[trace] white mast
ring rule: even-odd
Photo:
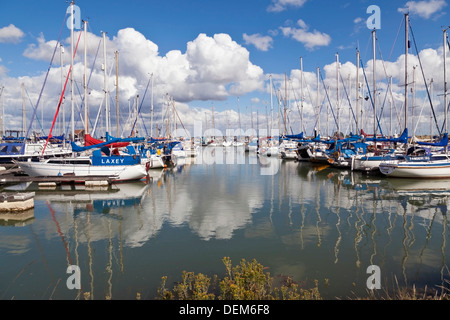
[[[87,78],[87,21],[83,20],[84,24],[84,74],[83,78],[84,88],[84,105],[85,113],[84,117],[85,121],[85,135],[90,133],[89,132],[88,111],[88,99]]]
[[[60,45],[60,56],[61,76],[61,94],[63,94],[64,89],[64,85],[63,64],[64,66],[63,61],[64,47],[61,43]],[[66,133],[65,132],[65,119],[64,98],[63,96],[61,104],[62,114],[62,129],[61,126],[61,117],[59,118],[60,120],[60,134]],[[63,139],[64,142],[63,142],[65,146],[65,140],[67,139]]]
[[[407,90],[408,84],[408,50],[409,46],[408,27],[409,19],[408,14],[405,14],[405,95],[404,100],[405,98],[404,105],[404,127],[407,128],[407,119],[408,99],[408,88]]]
[[[372,36],[373,54],[373,100],[374,120],[374,124],[373,122],[374,128],[374,138],[376,138],[377,120],[376,98],[377,93],[376,82],[376,56],[375,52],[376,42],[375,44],[376,38],[376,31],[375,28],[372,32]]]
[[[337,87],[336,92],[336,96],[337,116],[337,134],[338,134],[337,138],[339,139],[340,135],[340,110],[339,91],[339,55],[340,54],[336,53],[336,83]]]
[[[273,117],[273,102],[272,81],[272,75],[270,75],[270,90],[271,106],[271,121],[269,131],[269,135],[271,138],[272,134]]]
[[[102,32],[103,38],[103,54],[104,62],[103,66],[104,76],[104,88],[105,108],[105,126],[106,132],[109,132],[109,111],[108,90],[108,81],[107,74],[106,53],[106,32]]]
[[[319,77],[320,69],[321,68],[317,67],[317,78],[316,91],[317,89],[316,98],[317,116],[317,134],[320,134],[320,114],[319,97]]]
[[[118,60],[119,56],[119,52],[117,51],[115,52],[116,64],[116,121],[117,132],[116,134],[118,138],[120,136],[119,119],[119,62]]]
[[[413,137],[415,140],[415,130],[416,126],[415,121],[415,90],[416,86],[415,79],[415,75],[416,67],[418,66],[413,66],[413,88],[411,89],[412,91],[413,96],[412,97],[412,121]]]
[[[153,100],[153,72],[151,75],[151,114],[150,131],[150,137],[153,137],[153,115],[154,109]]]
[[[357,65],[356,72],[356,128],[358,135],[360,130],[359,125],[359,102],[360,94],[359,89],[360,91],[359,76],[359,64],[360,54],[358,49],[357,52],[357,56],[356,67]]]
[[[21,84],[22,96],[22,128],[24,136],[27,132],[26,117],[26,113],[25,96],[24,83]]]
[[[74,1],[72,1],[70,5],[71,15],[71,24],[70,22],[71,30],[71,69],[70,73],[71,91],[71,129],[72,141],[75,141],[75,137],[74,118],[74,96],[73,79],[73,75],[74,53],[74,10],[73,5],[74,7]]]
[[[301,125],[300,132],[304,131],[303,130],[303,110],[304,104],[303,87],[303,80],[304,82],[303,75],[303,62],[302,57],[300,57],[301,75]]]
[[[443,66],[444,74],[444,104],[445,124],[445,131],[447,134],[448,130],[448,126],[447,121],[448,117],[447,98],[447,87],[446,68],[446,44],[447,32],[448,26],[447,28],[443,30],[443,56],[444,68]]]
[[[0,89],[0,141],[4,133],[4,112],[3,97],[4,87],[3,85]]]

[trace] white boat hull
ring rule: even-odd
[[[164,164],[164,162],[160,155],[151,155],[148,159],[148,157],[141,158],[141,164],[145,165],[147,169],[158,169],[163,168],[167,165]]]
[[[28,161],[26,162],[19,162],[20,168],[27,174],[32,177],[43,176],[50,176],[52,177],[68,175],[82,176],[103,176],[111,178],[114,181],[129,181],[143,179],[147,174],[147,172],[144,165],[140,164],[130,165],[108,165],[94,166],[90,164],[76,164],[63,163],[65,164],[57,163],[49,163],[45,161]]]
[[[352,162],[352,170],[359,171],[371,171],[379,169],[380,164],[384,161],[386,160],[379,156],[357,155],[353,157]]]
[[[394,161],[386,162],[381,163],[379,168],[381,173],[385,175],[390,177],[409,178],[450,178],[450,160],[436,160],[438,161],[416,162],[413,161],[409,162],[398,162]]]

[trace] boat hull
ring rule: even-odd
[[[128,181],[139,180],[145,177],[147,173],[145,166],[139,163],[131,165],[98,165],[75,163],[71,164],[69,160],[65,163],[50,163],[46,161],[29,161],[25,162],[18,162],[21,169],[28,175],[34,177],[41,176],[54,177],[67,175],[71,175],[83,177],[90,176],[103,176],[107,177],[113,181]]]
[[[450,160],[444,160],[440,161],[420,162],[421,163],[413,162],[387,162],[381,163],[379,168],[381,173],[389,177],[408,178],[450,178]]]

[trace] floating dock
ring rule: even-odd
[[[83,183],[90,186],[97,185],[110,185],[116,177],[104,176],[77,176],[73,175],[57,176],[45,176],[33,177],[26,175],[2,174],[0,177],[0,184],[14,183],[29,182],[35,182],[45,184],[53,184],[57,185],[62,184],[78,184]]]
[[[20,212],[28,210],[34,208],[34,199],[35,193],[31,192],[19,193],[20,192],[10,193],[6,192],[4,193],[0,193],[0,212]]]

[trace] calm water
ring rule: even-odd
[[[135,299],[138,292],[142,299],[155,299],[162,276],[168,276],[168,285],[180,279],[182,270],[221,276],[225,270],[221,259],[227,255],[235,266],[243,259],[259,261],[275,279],[290,276],[309,287],[318,279],[322,296],[327,299],[364,297],[367,292],[367,266],[378,265],[381,273],[381,291],[401,285],[423,287],[448,286],[449,274],[447,258],[449,254],[447,210],[450,181],[424,181],[396,180],[359,174],[354,172],[271,158],[260,159],[251,153],[239,152],[235,154],[217,152],[215,161],[188,160],[174,169],[153,171],[151,181],[117,185],[109,190],[87,190],[80,186],[75,190],[70,186],[55,190],[39,190],[35,184],[8,186],[3,188],[36,191],[34,211],[26,213],[33,216],[24,222],[0,220],[0,296],[1,300],[18,299],[78,299],[90,292],[90,299]],[[79,265],[81,272],[81,290],[67,288],[66,281],[69,276],[65,271],[69,265]]]

